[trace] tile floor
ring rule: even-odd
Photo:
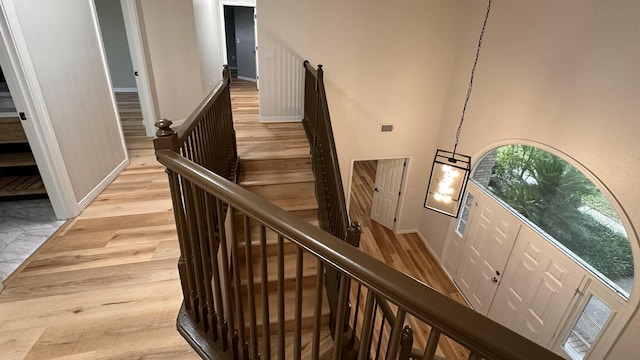
[[[65,222],[56,218],[53,209],[48,199],[37,199],[35,200],[24,200],[8,202],[0,202],[0,291],[2,287],[1,283],[14,271]]]

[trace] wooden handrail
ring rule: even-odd
[[[155,153],[159,161],[166,166],[169,171],[176,173],[208,194],[249,216],[290,240],[306,251],[336,268],[339,272],[393,303],[400,308],[471,350],[473,354],[486,359],[527,360],[562,359],[561,357],[470,309],[450,299],[418,281],[363,253],[345,242],[306,222],[220,176],[170,150],[160,150]]]

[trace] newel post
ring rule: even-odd
[[[178,151],[178,139],[177,134],[171,127],[173,121],[166,119],[161,119],[154,124],[158,129],[156,132],[156,136],[153,140],[154,146],[155,151],[162,150],[167,150]]]

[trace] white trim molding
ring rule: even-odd
[[[113,170],[93,189],[78,203],[80,210],[84,210],[97,196],[101,194],[108,185],[127,167],[130,159],[126,158]]]
[[[404,230],[402,233],[413,232],[415,232],[420,238],[431,255],[437,260],[441,267],[445,272],[446,274],[446,271],[443,266],[442,268],[440,256],[436,254],[436,253],[429,243],[423,235],[418,229],[414,229],[409,231]]]

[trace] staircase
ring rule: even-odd
[[[314,182],[308,145],[302,125],[298,123],[283,123],[263,124],[258,121],[258,93],[253,83],[234,79],[231,86],[231,96],[238,151],[240,162],[239,185],[308,222],[318,226],[318,205],[315,198]],[[295,299],[297,246],[285,240],[283,244],[284,264],[284,294],[285,304],[292,304],[284,308],[285,359],[294,358],[294,307]],[[270,314],[277,314],[278,238],[275,233],[267,231],[266,250],[268,273],[267,287],[269,296]],[[302,303],[312,305],[316,279],[316,260],[306,253],[303,257],[302,283]],[[303,336],[301,343],[303,349],[302,358],[310,358],[309,338],[313,328],[313,306],[303,306],[301,323]],[[236,233],[238,234],[240,279],[246,279],[246,255],[245,226],[242,214],[236,214]],[[260,243],[260,225],[251,223],[249,230],[251,238],[250,249],[252,268],[259,269]],[[329,318],[329,308],[325,300],[322,321],[322,339],[325,344],[332,344],[328,326]],[[276,356],[278,340],[278,324],[273,320],[269,326],[272,358]],[[260,273],[253,273],[255,298],[260,299],[263,284]],[[243,304],[246,315],[249,311],[246,280],[242,282]],[[262,319],[257,318],[257,334],[260,339],[264,336]],[[331,346],[325,346],[325,354],[320,357],[330,358]],[[256,313],[261,314],[262,301],[256,301]],[[259,348],[263,346],[261,340]]]
[[[178,267],[184,300],[177,319],[177,329],[200,356],[206,359],[237,359],[368,358],[372,352],[390,359],[437,359],[436,350],[441,336],[449,337],[469,350],[469,359],[556,360],[558,356],[366,254],[354,247],[359,241],[359,226],[348,222],[331,131],[321,68],[314,69],[305,61],[305,132],[313,138],[313,162],[300,124],[260,124],[257,120],[257,94],[250,83],[235,82],[231,98],[229,68],[223,70],[224,79],[175,132],[169,120],[160,120],[154,145],[158,161],[167,168],[181,252]],[[426,343],[414,349],[413,332],[404,322],[412,317],[431,327]],[[328,306],[331,310],[334,336],[328,335]],[[312,224],[318,213],[321,229]],[[311,186],[311,162],[316,186]],[[315,193],[322,207],[315,206]]]

